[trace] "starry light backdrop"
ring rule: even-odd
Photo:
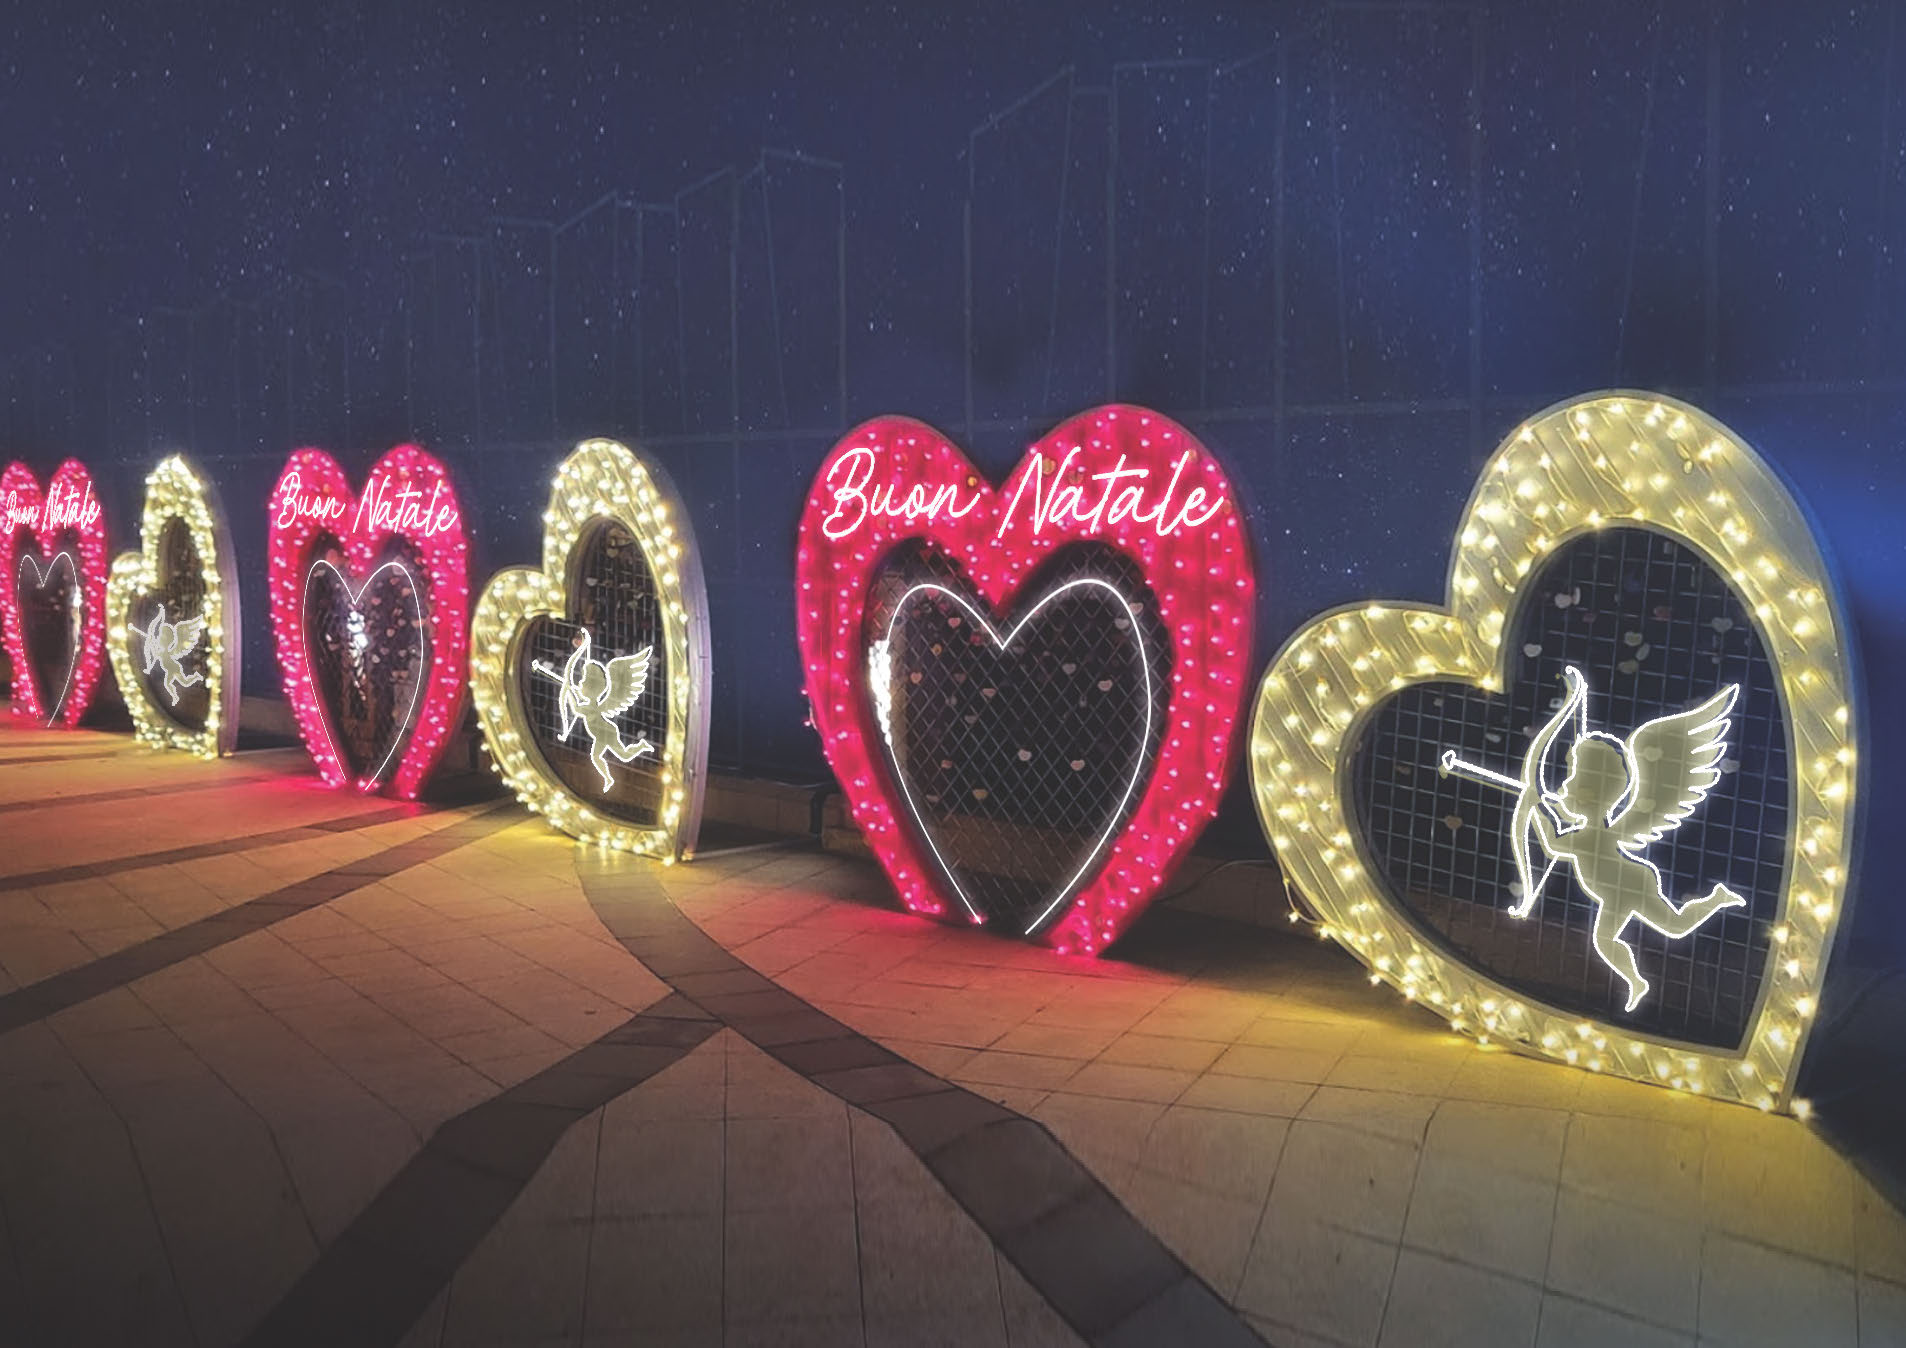
[[[144,475],[164,452],[186,450],[220,483],[241,560],[248,692],[275,690],[264,593],[265,496],[292,447],[329,447],[355,477],[392,444],[416,439],[459,474],[478,575],[534,558],[549,473],[580,437],[616,435],[656,453],[682,486],[705,557],[716,631],[712,758],[722,766],[812,780],[822,766],[806,717],[792,620],[793,528],[812,472],[842,429],[881,412],[931,421],[998,476],[1062,416],[1110,398],[1152,404],[1188,425],[1240,484],[1261,566],[1256,669],[1308,614],[1359,598],[1440,600],[1454,525],[1478,468],[1508,428],[1554,401],[1601,386],[1643,386],[1685,396],[1731,424],[1797,484],[1843,569],[1869,691],[1868,818],[1906,807],[1906,721],[1891,696],[1906,667],[1906,32],[1895,5],[1869,0],[1822,11],[1777,0],[1627,0],[1623,3],[895,4],[790,3],[588,4],[537,14],[522,5],[330,3],[15,7],[0,24],[0,448],[46,472],[69,453],[95,466],[117,547],[131,544]],[[1870,883],[1847,946],[1860,963],[1906,963],[1906,910]],[[1262,850],[1239,782],[1218,836]]]

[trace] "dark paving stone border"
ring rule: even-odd
[[[155,789],[152,784],[84,794],[37,798],[0,802],[0,814],[61,807],[90,805],[149,796]],[[164,788],[166,796],[240,786],[280,778],[285,774],[275,772],[258,772],[216,779],[207,779],[176,784],[168,783]],[[8,765],[0,762],[0,768]]]
[[[719,1030],[721,1023],[680,995],[668,996],[526,1081],[444,1123],[241,1343],[247,1348],[378,1348],[399,1343],[507,1210],[571,1126],[685,1056]]]
[[[1152,1233],[1040,1123],[920,1068],[786,990],[742,962],[674,907],[639,860],[577,848],[574,865],[593,910],[626,949],[674,989],[793,1070],[847,1103],[885,1120],[1036,1289],[1082,1338],[1099,1348],[1222,1348],[1265,1343],[1255,1331]]]
[[[19,1028],[361,888],[378,879],[429,861],[521,820],[516,814],[499,814],[492,808],[433,832],[312,876],[24,987],[0,997],[0,1034]]]
[[[140,853],[120,858],[0,876],[0,892],[102,876],[153,866],[205,858],[371,827],[427,813],[426,808],[411,804],[401,804],[309,822],[288,828],[241,835],[156,852]]]

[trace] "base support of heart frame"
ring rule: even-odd
[[[166,457],[148,477],[141,527],[142,548],[115,557],[108,583],[108,649],[115,675],[139,739],[156,747],[181,750],[209,758],[233,752],[238,726],[241,646],[236,565],[227,523],[213,486],[178,455]],[[141,674],[142,649],[135,651],[132,640],[143,635],[132,627],[133,605],[161,584],[159,550],[169,520],[182,521],[203,567],[202,637],[206,649],[204,672],[208,704],[203,726],[198,730],[179,723],[154,701]],[[190,615],[171,614],[174,623]]]
[[[1581,1067],[1772,1109],[1792,1108],[1795,1073],[1814,1016],[1846,896],[1854,846],[1858,735],[1846,623],[1806,517],[1777,476],[1738,437],[1696,409],[1652,394],[1620,392],[1589,396],[1542,412],[1510,435],[1483,471],[1457,531],[1446,609],[1368,603],[1325,614],[1291,637],[1261,681],[1252,728],[1251,765],[1256,805],[1285,874],[1316,910],[1322,930],[1408,999],[1431,1007],[1459,1032]],[[1462,683],[1500,694],[1522,650],[1510,648],[1520,608],[1536,601],[1525,589],[1542,559],[1570,542],[1616,527],[1649,531],[1692,547],[1739,596],[1772,667],[1785,726],[1788,791],[1783,871],[1758,988],[1740,1043],[1720,1048],[1653,1036],[1520,993],[1464,960],[1411,919],[1385,882],[1353,809],[1352,758],[1382,704],[1419,684]]]
[[[558,467],[545,513],[542,566],[504,570],[491,579],[475,605],[471,643],[471,689],[483,734],[497,771],[524,804],[562,831],[583,841],[662,859],[665,864],[694,854],[705,790],[710,678],[709,630],[705,580],[685,507],[662,471],[616,441],[597,439],[584,442]],[[620,524],[635,539],[658,592],[667,721],[658,755],[662,792],[655,826],[641,826],[613,817],[562,782],[535,747],[523,695],[527,639],[535,620],[565,618],[586,534],[604,523]]]

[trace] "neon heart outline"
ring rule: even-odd
[[[308,751],[326,784],[366,792],[385,790],[402,799],[415,799],[443,752],[460,718],[468,650],[468,546],[463,510],[446,466],[417,446],[405,444],[386,452],[366,475],[363,493],[354,492],[340,465],[325,451],[307,447],[290,455],[268,500],[269,593],[274,640],[285,692]],[[349,566],[369,570],[386,541],[398,537],[412,545],[424,583],[416,593],[428,592],[431,629],[429,669],[418,714],[388,779],[352,778],[337,755],[327,709],[318,697],[308,661],[304,617],[304,595],[318,543],[327,536],[337,541]],[[364,521],[365,506],[380,495],[387,501],[394,482],[441,494],[451,514],[451,521],[435,532]],[[339,503],[338,513],[326,521],[297,515],[294,496]]]
[[[1284,872],[1321,915],[1321,934],[1338,941],[1383,981],[1448,1017],[1452,1028],[1567,1063],[1773,1109],[1787,1107],[1844,904],[1855,839],[1858,729],[1845,612],[1804,512],[1775,472],[1724,425],[1688,404],[1645,392],[1612,391],[1555,404],[1510,433],[1482,471],[1457,529],[1445,608],[1364,603],[1327,612],[1291,636],[1265,673],[1256,698],[1250,751],[1253,797]],[[1457,680],[1499,693],[1510,672],[1520,582],[1569,539],[1606,526],[1651,528],[1694,549],[1735,586],[1778,673],[1791,750],[1786,875],[1758,1004],[1734,1053],[1667,1039],[1540,1002],[1508,987],[1427,938],[1378,877],[1364,840],[1346,808],[1352,744],[1389,695],[1416,683]]]
[[[12,462],[0,474],[0,498],[14,514],[28,509],[39,517],[36,525],[21,524],[0,534],[0,572],[13,582],[0,598],[0,632],[13,667],[12,712],[23,719],[76,728],[89,708],[105,658],[106,634],[107,539],[104,517],[89,470],[76,459],[68,458],[57,467],[43,494],[34,475],[22,462]],[[45,699],[28,658],[17,595],[19,534],[29,531],[41,556],[60,554],[59,537],[69,530],[78,536],[75,597],[81,608],[80,639],[67,675],[66,688],[53,715],[45,714]],[[93,502],[93,518],[55,525],[49,521],[48,501],[66,499]]]
[[[1131,602],[1113,584],[1098,577],[1080,577],[1061,584],[1033,603],[1002,640],[986,615],[960,594],[937,582],[920,582],[902,594],[895,603],[886,638],[875,646],[882,656],[869,655],[870,670],[888,651],[903,606],[918,592],[937,591],[958,604],[985,630],[995,649],[1003,653],[1041,610],[1070,590],[1088,585],[1108,591],[1125,611],[1139,654],[1139,666],[1143,675],[1145,720],[1138,740],[1139,749],[1123,793],[1109,816],[1114,821],[1121,815],[1149,766],[1144,752],[1151,740],[1153,681],[1142,630]],[[976,924],[985,921],[967,896],[954,867],[941,852],[914,799],[907,777],[893,754],[889,717],[890,697],[882,698],[877,686],[872,690],[896,783],[900,786],[915,824],[939,863],[944,877]],[[1108,823],[1080,866],[1021,934],[1029,935],[1038,930],[1065,901],[1091,869],[1094,861],[1114,835],[1113,825]],[[889,664],[887,685],[890,689],[892,669]]]
[[[470,685],[478,720],[495,769],[528,808],[545,816],[554,828],[584,841],[658,858],[666,865],[693,854],[699,831],[706,780],[710,676],[709,627],[705,581],[689,515],[662,467],[618,441],[591,438],[565,458],[552,479],[544,526],[541,566],[501,570],[487,583],[475,604],[471,627]],[[540,617],[567,620],[573,568],[585,532],[605,520],[619,523],[635,538],[656,587],[664,627],[659,642],[663,652],[669,719],[658,762],[664,792],[656,825],[643,828],[600,812],[563,782],[534,749],[519,671],[529,624]]]
[[[112,563],[107,583],[107,610],[111,623],[107,651],[138,739],[157,747],[175,749],[210,758],[234,752],[239,719],[242,651],[236,560],[227,521],[215,487],[180,454],[164,458],[148,476],[141,522],[141,548],[119,554]],[[208,704],[205,724],[195,731],[178,722],[152,697],[130,647],[133,605],[159,585],[157,553],[167,523],[175,517],[183,522],[198,554],[205,594],[200,614],[206,621],[207,654],[205,668]]]
[[[1249,541],[1231,485],[1216,459],[1186,429],[1155,411],[1109,404],[1071,417],[1029,447],[1005,482],[995,488],[952,443],[921,421],[885,416],[859,426],[836,444],[817,471],[797,529],[796,614],[812,720],[856,824],[907,908],[925,915],[947,916],[950,902],[931,878],[934,864],[897,815],[891,778],[873,747],[879,731],[866,690],[866,648],[861,629],[874,574],[893,549],[910,541],[926,542],[960,565],[963,581],[996,612],[1010,611],[1009,600],[1048,556],[1071,543],[1100,542],[1134,560],[1158,603],[1174,656],[1164,727],[1148,785],[1097,870],[1039,936],[1063,952],[1098,954],[1145,908],[1216,810],[1228,773],[1250,651],[1255,585]],[[1217,502],[1203,528],[1162,529],[1165,501],[1152,518],[1113,509],[1086,528],[1060,521],[999,538],[1020,494],[1066,464],[1071,453],[1084,469],[1112,469],[1118,457],[1147,471],[1150,490],[1165,482],[1182,456],[1183,473],[1170,483]],[[862,451],[871,455],[885,477],[871,488],[885,503],[847,530],[833,528],[831,475]]]
[[[35,573],[34,590],[44,590],[58,568],[63,562],[71,576],[74,592],[68,606],[78,608],[82,628],[85,622],[84,606],[79,574],[70,552],[62,549],[48,562],[43,572],[31,554],[20,554],[21,575],[16,578],[16,592],[26,567],[31,566]],[[49,729],[58,719],[60,710],[72,685],[75,670],[79,662],[81,651],[79,642],[75,641],[59,696],[47,721]]]
[[[348,575],[327,558],[317,558],[307,570],[303,605],[308,611],[311,585],[321,567],[329,570],[337,579],[353,612],[362,615],[362,599],[378,576],[387,570],[395,570],[409,581],[415,623],[420,628],[429,629],[430,620],[423,610],[416,578],[407,566],[395,559],[387,560],[372,570],[354,591]],[[359,790],[375,790],[399,747],[407,742],[426,678],[420,677],[414,681],[410,703],[385,755],[376,768],[358,779]],[[323,724],[330,753],[342,761],[328,716]],[[310,629],[307,621],[303,626],[306,667],[310,667]],[[425,652],[430,649],[430,635],[422,638]]]

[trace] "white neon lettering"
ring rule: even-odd
[[[1030,526],[1036,536],[1049,525],[1059,529],[1077,523],[1088,536],[1128,518],[1138,525],[1150,525],[1158,537],[1172,536],[1187,528],[1203,528],[1223,507],[1225,499],[1221,494],[1207,506],[1208,494],[1202,486],[1192,488],[1182,503],[1172,507],[1182,477],[1194,454],[1188,448],[1175,461],[1161,496],[1147,509],[1143,501],[1152,470],[1144,467],[1128,468],[1122,453],[1112,469],[1088,475],[1090,481],[1102,484],[1095,505],[1085,509],[1085,491],[1076,483],[1066,481],[1081,450],[1076,446],[1068,450],[1054,470],[1050,487],[1045,482],[1045,457],[1036,457],[1018,484],[996,531],[996,537],[1005,537],[1029,488],[1032,495]]]
[[[10,487],[5,494],[4,501],[0,503],[0,510],[3,514],[5,531],[9,534],[20,527],[35,525],[40,517],[41,509],[39,504],[22,499],[18,490]]]
[[[333,523],[343,515],[346,504],[327,492],[308,494],[302,491],[301,474],[294,468],[286,472],[280,484],[280,504],[274,527],[281,529],[288,528],[299,519],[307,519],[322,524]]]
[[[445,484],[440,480],[434,483],[427,503],[421,490],[406,480],[394,486],[388,481],[371,481],[359,501],[353,520],[353,532],[373,531],[410,534],[428,539],[456,526],[460,517],[454,504],[443,501]]]
[[[42,511],[42,529],[48,531],[59,528],[89,528],[97,522],[101,513],[101,506],[94,498],[90,480],[85,485],[83,491],[69,483],[64,485],[56,481],[50,489]]]
[[[912,484],[902,496],[896,483],[869,487],[877,465],[877,452],[869,446],[858,446],[845,452],[830,465],[823,480],[832,487],[833,507],[821,522],[824,536],[835,542],[856,532],[870,516],[903,519],[909,523],[940,518],[961,519],[980,503],[983,493],[977,490],[962,505],[956,484]],[[845,476],[838,486],[832,485],[845,468]]]

